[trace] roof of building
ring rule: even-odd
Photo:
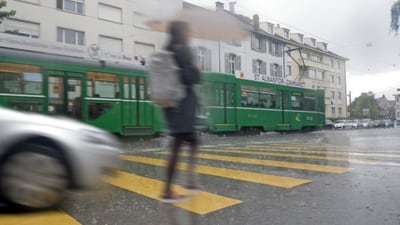
[[[224,9],[224,12],[233,16],[239,19],[243,24],[247,30],[260,34],[269,38],[277,40],[287,44],[290,44],[300,48],[308,50],[315,51],[322,54],[328,55],[332,57],[346,61],[350,59],[347,58],[339,55],[330,51],[327,51],[317,48],[311,46],[303,43],[299,43],[292,39],[287,39],[280,36],[276,34],[272,34],[265,31],[259,28],[255,28],[254,24],[254,20],[246,16],[232,12],[229,11]],[[183,1],[183,8],[202,8],[202,7]]]

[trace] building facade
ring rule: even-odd
[[[167,34],[160,32],[151,31],[146,25],[153,15],[168,17],[175,11],[184,8],[197,8],[199,7],[179,0],[100,0],[96,1],[74,0],[8,0],[6,10],[16,10],[16,15],[0,24],[0,32],[20,35],[18,42],[23,44],[16,45],[10,34],[0,34],[0,47],[7,47],[26,48],[27,50],[78,56],[90,53],[93,59],[93,52],[102,52],[100,60],[105,61],[109,60],[146,66],[151,54],[162,48],[167,40]],[[283,28],[268,22],[261,22],[256,14],[251,18],[236,14],[233,3],[230,4],[229,10],[225,10],[224,4],[216,1],[216,9],[239,20],[249,32],[249,37],[243,40],[217,41],[198,39],[193,39],[194,52],[198,65],[202,71],[208,71],[230,73],[239,78],[316,89],[325,89],[326,117],[330,118],[347,117],[346,73],[345,58],[337,55],[327,50],[327,44]],[[22,37],[31,41],[21,41]]]

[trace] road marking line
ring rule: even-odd
[[[248,164],[259,165],[278,167],[290,168],[295,169],[308,170],[321,172],[334,173],[344,173],[349,171],[352,169],[346,167],[328,166],[312,164],[304,163],[299,163],[280,161],[264,160],[249,158],[238,157],[226,156],[210,154],[204,154],[200,153],[196,155],[198,158],[215,160],[233,162]],[[189,153],[181,153],[181,156],[189,157]],[[164,152],[157,152],[156,154],[168,154],[170,153]]]
[[[164,187],[165,183],[158,180],[137,175],[125,172],[119,171],[116,177],[108,178],[105,180],[109,183],[120,188],[134,192],[156,200],[161,200],[160,196]],[[202,215],[222,209],[231,206],[242,203],[242,201],[235,199],[202,191],[200,191],[184,202],[174,203],[175,206],[179,207],[192,212]],[[185,194],[185,189],[178,185],[173,185],[172,187],[177,193],[181,194]]]
[[[224,168],[200,165],[196,165],[196,172],[198,173],[210,175],[217,176],[225,178],[238,180],[280,187],[285,188],[291,188],[308,183],[313,182],[310,180],[302,179],[280,176],[251,172],[242,171]],[[138,156],[125,155],[120,157],[125,160],[153,165],[164,167],[166,166],[165,160],[158,159]],[[188,163],[178,163],[177,168],[181,170],[186,171],[188,167]]]
[[[271,146],[248,146],[244,147],[230,147],[227,149],[248,149],[248,148],[256,150],[274,151],[289,152],[294,152],[315,153],[339,155],[344,155],[365,156],[387,157],[390,158],[400,158],[400,151],[374,151],[350,150],[352,151],[344,150],[311,150],[303,150],[302,151],[300,147],[292,147],[288,148],[284,147],[283,149],[280,147],[273,147],[275,148],[270,150]]]
[[[56,225],[54,224],[61,225],[82,225],[80,223],[70,216],[64,212],[60,211],[52,211],[48,212],[33,213],[13,214],[0,214],[0,224],[3,225]]]
[[[359,159],[354,159],[342,157],[334,157],[324,156],[308,155],[288,154],[279,153],[275,153],[259,152],[261,151],[256,152],[249,150],[233,150],[215,149],[210,150],[212,149],[207,150],[203,149],[201,150],[213,152],[228,153],[237,153],[242,154],[259,155],[272,156],[281,157],[296,158],[313,159],[324,160],[337,161],[341,161],[355,163],[366,164],[375,163],[378,161]]]

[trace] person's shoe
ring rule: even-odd
[[[176,193],[172,193],[170,194],[166,194],[162,195],[162,196],[160,201],[164,203],[172,203],[184,201],[186,198],[187,200],[186,196],[177,194]]]

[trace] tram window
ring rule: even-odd
[[[259,97],[258,93],[254,92],[248,92],[247,97],[247,102],[248,106],[253,107],[258,107],[259,103]]]
[[[139,81],[139,99],[141,100],[145,100],[146,98],[145,83],[145,82],[144,78],[140,78]]]
[[[227,98],[227,106],[234,106],[235,104],[235,93],[234,86],[228,85],[227,86],[227,92],[226,90]]]
[[[260,107],[263,108],[275,108],[276,106],[275,99],[275,95],[270,94],[260,93]]]
[[[87,86],[88,93],[87,95],[92,97],[111,98],[115,98],[118,92],[119,93],[120,92],[118,82],[118,76],[114,74],[101,73],[95,72],[88,72],[88,78],[89,80]]]
[[[134,78],[131,78],[131,98],[133,99],[137,99],[137,93],[136,82],[137,84],[136,80],[138,79]]]
[[[302,97],[296,96],[291,96],[291,109],[301,109],[301,105]]]
[[[15,110],[21,111],[38,112],[42,112],[42,103],[39,101],[13,100],[14,101],[9,101],[8,104],[9,107]]]
[[[304,110],[313,111],[317,110],[316,109],[316,105],[315,102],[316,104],[315,98],[314,96],[306,95],[305,94],[303,101],[304,101],[303,106],[304,104]]]
[[[224,92],[222,86],[219,86],[218,89],[219,94],[217,95],[219,96],[218,99],[218,103],[216,103],[220,106],[223,106],[224,104]]]
[[[25,94],[42,94],[43,88],[43,78],[39,67],[30,65],[22,64],[8,63],[0,62],[0,92],[8,93]]]
[[[241,105],[245,107],[259,107],[259,102],[260,100],[258,92],[242,91],[241,96]]]
[[[42,74],[38,73],[22,72],[24,73],[16,73],[4,72],[0,71],[0,91],[5,93],[28,94],[42,94],[43,87],[42,80]]]
[[[109,103],[90,103],[89,106],[89,119],[91,120],[95,120],[102,116],[102,115],[106,113],[112,109],[113,105]]]
[[[200,93],[203,98],[205,104],[210,105],[214,105],[214,102],[212,101],[213,97],[212,99],[213,94],[212,90],[212,84],[209,82],[204,82],[203,85],[200,86],[200,90],[202,90],[198,92]]]
[[[87,96],[89,97],[93,97],[93,91],[94,93],[93,88],[92,81],[87,81]]]
[[[129,78],[125,77],[123,83],[123,98],[128,99],[129,99]]]

